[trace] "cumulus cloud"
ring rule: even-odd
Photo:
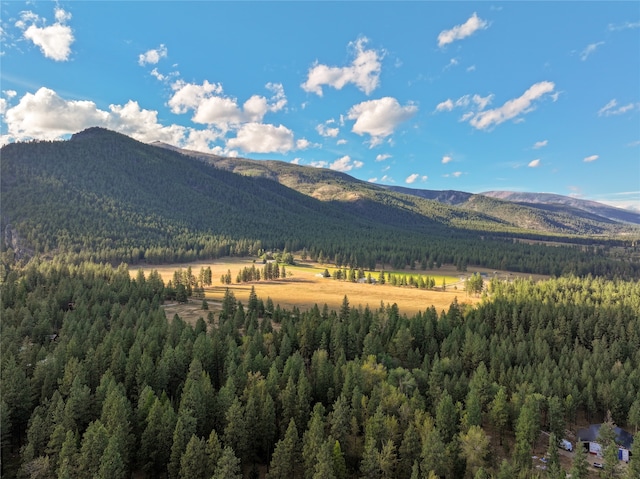
[[[583,161],[588,163],[591,162],[595,161],[599,159],[599,155],[592,155],[584,158]]]
[[[597,48],[605,43],[605,42],[601,41],[601,42],[594,43],[587,45],[587,47],[581,52],[580,57],[581,61],[586,61],[589,56],[596,51]]]
[[[71,27],[65,24],[71,18],[71,14],[60,8],[56,8],[55,13],[56,22],[50,26],[46,26],[46,20],[41,18],[36,14],[30,11],[22,12],[21,19],[17,21],[15,25],[19,28],[23,30],[23,37],[39,47],[45,57],[58,61],[68,61],[71,54],[71,45],[75,39]]]
[[[376,177],[372,177],[367,180],[368,182],[373,183],[377,182],[378,178]]]
[[[300,86],[306,91],[322,96],[323,94],[322,86],[327,85],[339,90],[349,83],[353,84],[359,89],[368,95],[379,86],[379,77],[381,70],[381,53],[372,49],[365,49],[369,39],[363,37],[349,44],[353,50],[355,58],[350,65],[343,67],[334,67],[316,63],[308,71],[307,80]]]
[[[613,99],[598,111],[598,116],[604,116],[619,115],[635,109],[640,107],[640,104],[630,103],[619,107],[616,99]]]
[[[442,157],[441,163],[443,164],[447,164],[454,160],[453,159],[451,156],[446,155]]]
[[[150,64],[156,65],[162,58],[166,58],[168,54],[168,50],[164,44],[160,44],[160,46],[156,49],[151,49],[142,54],[139,55],[138,62],[139,66],[144,66]]]
[[[455,26],[449,30],[442,30],[438,36],[438,46],[442,47],[455,41],[463,39],[471,35],[477,31],[488,28],[488,22],[479,18],[475,12],[465,23]]]
[[[536,168],[540,166],[541,162],[541,160],[539,159],[534,159],[528,163],[528,167],[532,168]]]
[[[391,158],[392,155],[388,154],[378,154],[376,157],[375,161],[378,162],[384,161],[385,160],[389,158]]]
[[[264,153],[286,153],[295,149],[298,145],[294,141],[294,135],[291,130],[282,125],[277,126],[269,124],[253,123],[244,124],[238,129],[236,137],[227,140],[227,148],[239,148],[245,152]]]
[[[361,168],[364,164],[362,161],[352,160],[349,155],[346,155],[329,164],[330,169],[342,172],[346,172],[350,171],[355,168]]]
[[[418,107],[410,103],[405,106],[401,106],[395,98],[389,97],[384,97],[380,99],[366,101],[353,106],[349,112],[347,118],[351,120],[355,120],[352,130],[355,134],[362,135],[367,134],[371,136],[371,147],[380,143],[384,138],[389,136],[393,133],[400,123],[408,120],[418,111]]]
[[[7,102],[4,98],[0,98],[0,115],[4,115],[5,112],[7,107]]]
[[[533,148],[536,149],[538,149],[547,146],[548,142],[548,140],[541,140],[543,141],[538,141],[534,143]]]
[[[67,100],[62,98],[53,90],[43,87],[34,94],[30,93],[25,94],[16,105],[5,112],[5,120],[8,130],[8,137],[13,140],[41,139],[54,140],[92,126],[102,126],[131,136],[141,141],[162,141],[173,144],[180,144],[187,130],[183,127],[175,125],[163,126],[157,122],[157,111],[141,109],[133,100],[124,105],[109,105],[109,111],[99,109],[93,101]]]
[[[477,129],[483,130],[502,123],[511,119],[517,119],[521,115],[533,111],[535,108],[533,102],[545,96],[554,92],[555,86],[554,82],[543,81],[533,85],[528,89],[520,97],[507,101],[500,107],[494,109],[481,111],[472,116],[469,121],[471,125]]]
[[[292,160],[291,161],[290,163],[292,164],[299,165],[301,161],[301,158],[297,157]]]
[[[332,119],[316,126],[316,130],[321,136],[325,137],[329,137],[336,138],[339,133],[339,128],[330,126],[331,125],[335,124],[335,120]]]
[[[453,110],[455,106],[454,102],[450,99],[448,99],[444,101],[439,103],[436,107],[436,111],[440,112],[443,111],[451,111]]]
[[[273,95],[269,99],[260,95],[253,95],[240,106],[235,98],[223,96],[223,89],[221,84],[211,83],[206,80],[200,85],[178,80],[172,84],[173,94],[167,103],[173,113],[180,114],[185,113],[190,110],[194,111],[192,119],[195,123],[212,125],[224,131],[234,128],[246,123],[258,123],[262,121],[267,112],[275,112],[284,108],[287,102],[282,85],[278,83],[267,83],[266,88],[272,91]]]
[[[416,173],[410,175],[405,179],[405,183],[410,184],[412,184],[419,179],[420,179],[420,181],[424,182],[429,178],[425,175],[422,175],[422,176]]]

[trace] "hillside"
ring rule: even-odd
[[[609,260],[608,250],[613,245],[631,246],[621,241],[610,243],[572,235],[549,236],[517,225],[505,215],[503,219],[481,211],[473,211],[385,189],[341,173],[271,161],[260,162],[189,154],[145,144],[108,130],[93,128],[74,135],[69,141],[10,144],[2,148],[1,183],[3,244],[21,254],[66,254],[90,260],[114,262],[175,262],[231,255],[256,254],[265,249],[297,251],[306,249],[311,258],[373,269],[378,265],[389,265],[395,268],[448,264],[464,269],[468,264],[542,274],[577,273],[636,275],[637,264]],[[550,239],[591,245],[588,251],[569,247],[555,248],[513,242],[514,238],[541,240]]]
[[[630,223],[638,225],[640,222],[640,213],[628,210],[612,207],[601,203],[569,197],[561,195],[542,193],[512,192],[510,191],[489,191],[481,194],[490,197],[502,199],[521,204],[536,205],[537,207],[554,206],[558,208],[567,207],[573,210],[580,210],[615,221]]]
[[[211,164],[218,168],[249,176],[269,178],[309,196],[325,201],[340,201],[348,203],[366,199],[379,204],[391,204],[456,227],[476,229],[561,235],[599,235],[640,234],[640,214],[592,202],[582,201],[558,195],[529,194],[530,201],[524,201],[526,194],[508,194],[501,192],[480,195],[454,190],[437,191],[409,188],[390,185],[377,185],[353,178],[345,173],[275,161],[261,161],[242,158],[228,158],[187,150],[182,150],[160,143],[156,146],[173,149]]]

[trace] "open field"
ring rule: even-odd
[[[210,308],[215,310],[222,299],[227,288],[231,289],[237,299],[246,304],[252,285],[263,302],[270,296],[273,303],[289,310],[295,306],[302,310],[310,308],[316,303],[321,308],[325,303],[332,309],[339,309],[346,294],[352,307],[365,306],[376,308],[382,304],[397,304],[401,312],[411,315],[425,310],[433,305],[437,311],[446,310],[456,297],[459,303],[474,304],[478,302],[479,298],[468,296],[464,291],[464,285],[454,267],[446,266],[436,270],[420,271],[388,271],[397,274],[420,274],[435,278],[436,290],[421,290],[417,288],[375,284],[362,284],[317,277],[327,268],[331,273],[335,268],[311,262],[300,262],[294,266],[286,265],[287,279],[236,284],[235,279],[238,271],[253,264],[253,258],[223,258],[213,261],[205,261],[181,264],[143,266],[146,275],[153,270],[158,271],[165,283],[172,279],[175,270],[184,269],[190,266],[193,274],[197,277],[201,268],[211,267],[213,284],[204,291]],[[187,304],[166,306],[168,318],[176,313],[186,320],[195,320],[201,316],[206,318],[207,312],[201,310],[201,300],[192,300]],[[495,273],[502,279],[518,276],[505,272],[495,272],[484,269],[469,268],[466,277],[477,271],[491,276]],[[228,286],[220,284],[220,276],[226,274],[229,269],[234,282]],[[447,291],[440,290],[443,280],[447,285]],[[132,267],[130,271],[134,277],[139,268]],[[378,272],[370,272],[373,279],[378,277]],[[262,268],[262,263],[258,261],[255,268]],[[543,279],[540,276],[533,279]]]

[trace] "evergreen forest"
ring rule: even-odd
[[[629,465],[615,461],[614,424],[636,434],[640,426],[640,265],[636,228],[595,218],[574,221],[566,211],[541,218],[537,225],[555,224],[547,230],[527,228],[509,217],[544,213],[480,198],[478,212],[398,192],[364,188],[342,176],[331,177],[344,185],[340,196],[319,199],[264,175],[240,174],[199,159],[97,128],[76,134],[69,141],[10,144],[1,149],[0,388],[1,477],[31,478],[301,479],[486,479],[590,477],[633,479],[640,478],[640,441],[635,440]],[[391,303],[360,305],[358,298],[346,296],[336,311],[320,303],[306,310],[284,308],[252,293],[244,304],[228,289],[215,308],[202,298],[204,285],[212,285],[211,269],[192,284],[165,283],[153,265],[235,256],[270,254],[282,260],[238,272],[237,283],[278,279],[297,255],[338,268],[334,279],[356,281],[365,269],[379,272],[375,279],[398,287],[437,288],[422,271],[452,264],[461,272],[471,266],[545,275],[550,279],[483,280],[475,274],[466,286],[483,299],[475,307],[454,302],[443,311],[428,307],[410,316]],[[565,437],[575,442],[575,430],[590,423],[603,423],[604,469],[591,469],[582,452],[560,459],[557,444]],[[167,302],[189,300],[202,305],[202,316],[193,322],[164,314]],[[151,264],[151,272],[130,275],[128,264]],[[308,182],[327,181],[321,170],[304,170]],[[231,270],[220,281],[231,284]],[[496,203],[501,214],[487,213]]]
[[[126,267],[57,261],[33,261],[21,269],[10,268],[2,285],[2,477],[115,478],[142,477],[192,478],[253,477],[284,478],[497,478],[564,477],[559,463],[543,472],[533,466],[532,452],[542,430],[559,439],[580,422],[600,422],[609,411],[612,421],[633,431],[640,427],[640,284],[636,281],[567,277],[542,281],[491,282],[487,299],[474,309],[453,303],[445,312],[430,308],[410,318],[390,304],[352,307],[347,296],[338,312],[319,305],[307,311],[289,311],[254,295],[242,305],[228,289],[219,312],[205,310],[194,326],[177,317],[167,318],[162,307],[166,287],[156,272],[131,278]],[[609,477],[637,478],[638,463],[632,460],[628,469],[615,469]]]

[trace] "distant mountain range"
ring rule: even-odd
[[[189,150],[180,149],[161,143],[153,144],[195,157],[218,168],[249,176],[263,177],[274,180],[301,193],[325,201],[338,201],[349,202],[364,198],[379,198],[385,191],[436,202],[469,212],[481,213],[484,217],[518,228],[545,233],[594,235],[627,233],[640,223],[640,213],[613,207],[599,203],[558,195],[542,193],[521,193],[505,191],[492,191],[476,194],[453,190],[427,190],[374,184],[353,178],[345,173],[277,161],[254,160],[243,158],[230,158]]]

